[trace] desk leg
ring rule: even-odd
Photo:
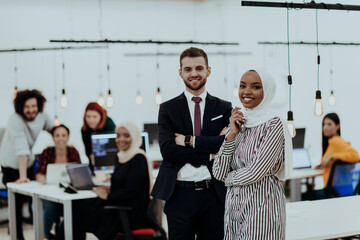
[[[44,225],[43,204],[43,200],[37,196],[37,194],[36,193],[33,199],[34,211],[34,223],[35,235],[35,239],[44,239]]]
[[[291,202],[301,201],[301,179],[294,179],[290,180],[290,190],[291,188],[290,198]]]
[[[15,192],[14,192],[10,189],[8,189],[8,194],[9,206],[8,211],[9,209],[9,227],[11,240],[15,240],[17,239],[16,222],[17,221],[16,217],[16,213]]]
[[[64,201],[63,205],[64,211],[64,225],[65,239],[68,240],[72,240],[73,238],[73,234],[72,217],[72,201],[70,200],[66,200],[68,201]]]

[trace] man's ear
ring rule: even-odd
[[[179,75],[182,79],[182,72],[180,67],[179,71]]]
[[[207,77],[210,76],[211,72],[211,67],[208,67],[207,70]]]

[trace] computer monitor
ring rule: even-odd
[[[144,132],[147,132],[149,135],[149,144],[159,143],[158,142],[158,124],[156,123],[145,123],[144,126]]]
[[[93,149],[95,159],[95,163],[94,170],[104,170],[110,172],[112,172],[115,166],[115,162],[116,156],[119,151],[115,141],[117,134],[116,133],[94,134],[91,137]],[[147,153],[149,150],[149,137],[147,132],[141,132],[142,142],[141,148]]]
[[[297,149],[293,149],[293,169],[310,168],[311,168],[311,162],[309,154],[307,150],[303,148],[299,148]]]
[[[304,148],[305,132],[305,128],[296,128],[296,134],[294,138],[292,138],[293,148],[295,149],[300,148]]]

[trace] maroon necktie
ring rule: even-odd
[[[192,100],[193,101],[195,102],[194,122],[194,130],[195,136],[201,136],[201,114],[200,107],[199,103],[202,101],[201,97],[193,97]]]

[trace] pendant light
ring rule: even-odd
[[[332,48],[330,48],[330,76],[331,86],[331,90],[329,98],[329,104],[330,106],[334,106],[336,102],[335,99],[335,97],[333,89],[333,72],[332,65],[333,67],[332,60]]]
[[[140,80],[139,65],[138,60],[137,58],[136,65],[136,72],[137,70],[136,76],[136,80],[138,88],[137,93],[135,99],[135,103],[138,105],[142,105],[143,101],[143,98],[139,89],[140,84]]]
[[[58,110],[58,95],[56,94],[57,92],[58,79],[57,78],[57,70],[56,55],[54,50],[53,53],[53,64],[54,82],[54,110],[55,114],[53,123],[54,123],[55,126],[59,126],[60,124],[60,122],[57,114]]]
[[[62,108],[66,108],[68,105],[68,100],[65,89],[65,67],[64,54],[62,49],[62,83],[63,87],[61,92],[60,103],[60,107]]]
[[[60,124],[60,122],[56,114],[54,120],[54,125],[57,126],[61,125]]]
[[[159,67],[159,51],[157,51],[157,63],[156,67],[157,71],[157,80],[158,84],[157,91],[155,97],[155,103],[156,105],[160,105],[163,101],[163,99],[160,89],[160,75],[159,70],[160,72]]]
[[[17,56],[15,52],[14,57],[15,62],[14,71],[14,81],[15,85],[14,88],[13,99],[15,99],[17,95],[18,91],[18,86],[17,88],[18,82],[18,78],[17,69],[18,71],[17,64]]]
[[[99,105],[103,107],[105,104],[105,99],[102,94],[103,93],[100,93],[97,101]]]
[[[319,79],[320,61],[319,49],[318,40],[318,11],[316,8],[316,37],[317,41],[316,45],[317,51],[317,89],[315,97],[314,114],[318,117],[322,116],[324,112],[323,107],[322,101],[320,88],[319,85]]]
[[[236,84],[235,86],[234,84],[234,87],[232,91],[233,96],[234,98],[238,98],[239,94],[239,89]]]
[[[293,113],[291,109],[291,103],[292,91],[291,93],[292,87],[292,80],[290,64],[290,50],[289,31],[289,9],[287,9],[287,39],[288,57],[288,76],[289,94],[289,110],[287,113],[287,125],[290,135],[292,138],[296,136],[296,131],[294,123]]]
[[[108,108],[112,108],[114,106],[114,102],[113,97],[111,91],[111,82],[110,65],[110,60],[109,47],[108,45],[107,52],[107,69],[108,85],[109,89],[108,90],[108,94],[106,98],[106,105]]]
[[[105,104],[105,98],[104,98],[102,93],[103,87],[102,88],[103,79],[102,70],[101,68],[102,64],[101,57],[102,59],[101,50],[99,50],[98,53],[98,73],[99,89],[99,95],[97,101],[98,104],[103,107]]]
[[[158,87],[157,90],[155,97],[155,102],[158,106],[159,105],[163,102],[163,98],[160,90],[160,87]]]

